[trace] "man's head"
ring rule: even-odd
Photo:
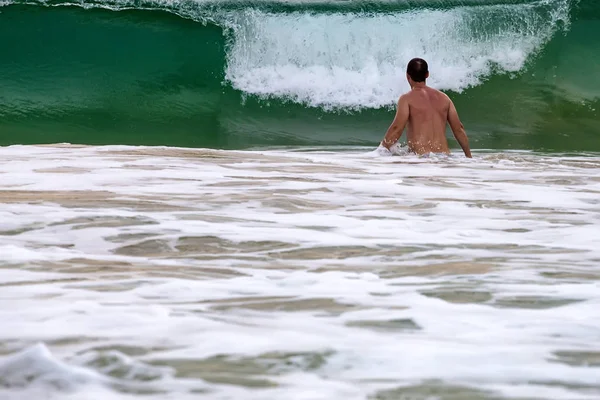
[[[425,82],[429,76],[428,65],[426,61],[420,58],[414,58],[408,63],[407,70],[407,78],[410,84],[414,83]]]

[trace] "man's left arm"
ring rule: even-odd
[[[406,96],[401,96],[399,100],[395,117],[392,123],[388,129],[381,143],[382,147],[383,146],[389,150],[391,146],[399,140],[409,119],[409,115],[410,111],[408,101]]]

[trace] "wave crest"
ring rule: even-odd
[[[389,14],[355,13],[314,14],[301,12],[281,14],[252,10],[229,15],[226,22],[232,31],[231,44],[227,56],[226,78],[236,89],[262,97],[275,97],[288,99],[314,107],[359,109],[364,108],[378,108],[393,104],[400,93],[409,90],[403,72],[408,61],[414,57],[421,57],[429,61],[431,74],[430,84],[437,88],[460,92],[469,87],[478,85],[493,72],[517,72],[523,69],[528,59],[542,47],[569,18],[569,0],[553,0],[529,4],[459,7],[447,10],[419,10]]]

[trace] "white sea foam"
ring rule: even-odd
[[[546,0],[528,4],[458,7],[446,10],[430,10],[426,9],[384,14],[362,13],[330,13],[318,14],[299,12],[282,14],[265,12],[253,9],[229,14],[225,24],[231,27],[233,44],[228,51],[226,78],[237,88],[247,93],[261,96],[286,98],[316,107],[335,108],[369,108],[393,105],[400,94],[408,89],[404,73],[408,61],[414,57],[423,57],[430,63],[431,85],[439,89],[459,91],[482,82],[495,68],[502,72],[516,72],[521,70],[528,59],[557,31],[557,21],[568,21],[570,1],[566,0]]]
[[[600,395],[598,353],[600,342],[600,237],[600,155],[573,157],[545,156],[522,152],[476,154],[472,161],[457,153],[449,157],[381,156],[369,149],[346,151],[228,151],[130,147],[18,147],[0,148],[0,399],[36,398],[189,399],[205,396],[216,399],[365,399],[387,389],[419,399],[453,385],[463,399],[478,391],[480,397],[528,397],[550,399],[596,399]]]

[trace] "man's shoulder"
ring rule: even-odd
[[[452,102],[448,95],[441,91],[436,89],[431,88],[431,93],[435,96],[431,96],[435,99],[435,101],[440,107],[449,108]]]
[[[414,92],[410,91],[409,92],[402,94],[399,98],[398,103],[402,103],[405,102],[410,103],[411,100],[414,96]]]
[[[437,89],[433,88],[432,88],[428,86],[428,90],[430,90],[430,92],[437,94],[439,96],[449,100],[449,96],[447,95],[443,92]]]
[[[448,95],[441,91],[427,86],[425,91],[429,93],[429,96],[433,95],[436,100],[449,103],[452,102]],[[419,101],[422,96],[422,92],[418,93],[413,91],[410,91],[400,96],[398,103],[406,102],[409,103],[414,99],[415,101]]]
[[[404,103],[405,104],[410,103],[411,95],[410,97],[411,92],[406,92],[408,93],[402,94],[399,98],[397,103],[399,107],[401,105]]]

